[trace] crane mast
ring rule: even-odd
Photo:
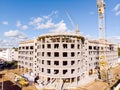
[[[100,79],[105,80],[107,80],[108,77],[107,72],[107,65],[106,50],[106,45],[105,30],[105,4],[104,0],[97,0],[98,15],[98,22],[99,36],[99,62],[98,60],[99,64],[98,63],[99,67],[99,73]],[[102,44],[103,46],[102,45],[103,49],[101,50],[100,46],[101,47]]]
[[[99,39],[105,39],[105,14],[104,16],[105,9],[105,5],[104,0],[97,0],[98,13],[98,17],[99,31]]]

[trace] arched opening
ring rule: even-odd
[[[78,76],[77,79],[77,81],[80,81],[80,76]]]
[[[24,71],[24,67],[22,65],[21,69],[22,67],[22,71]]]
[[[27,69],[26,67],[25,72],[28,72],[28,68]]]
[[[97,74],[98,72],[99,67],[97,65],[94,69],[94,74]]]
[[[89,71],[89,75],[92,75],[93,74],[93,70],[91,68]]]
[[[29,72],[32,73],[32,69],[29,69]]]

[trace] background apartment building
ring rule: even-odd
[[[16,49],[9,48],[5,48],[7,49],[2,49],[0,52],[0,59],[4,60],[5,61],[18,61],[18,52],[14,50]]]
[[[19,43],[19,46],[18,51],[19,49],[18,56],[18,61],[19,59],[18,64],[19,68],[24,68],[28,70],[29,71],[33,70],[31,71],[33,71],[34,60],[33,62],[34,58],[34,52],[35,54],[34,47],[34,40],[30,40],[23,42]]]

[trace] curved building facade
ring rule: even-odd
[[[84,37],[81,36],[76,34],[45,34],[47,35],[42,35],[39,37],[37,39],[35,47],[36,47],[35,52],[37,52],[35,56],[36,60],[36,61],[35,65],[34,70],[36,73],[36,75],[40,76],[41,80],[46,81],[54,80],[55,79],[57,81],[61,80],[65,82],[70,82],[79,81],[82,76],[84,76],[85,66],[85,61],[83,59],[84,54],[83,50],[84,42]]]

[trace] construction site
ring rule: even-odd
[[[120,90],[120,63],[118,63],[118,45],[114,43],[108,41],[106,37],[106,32],[105,11],[106,5],[104,1],[105,0],[97,0],[98,18],[98,28],[99,34],[98,39],[92,40],[89,39],[81,35],[81,33],[79,29],[77,24],[76,29],[74,33],[65,32],[63,33],[53,33],[43,34],[32,40],[28,40],[20,42],[18,48],[18,65],[17,69],[11,70],[4,70],[0,72],[2,77],[0,78],[1,86],[2,90],[15,90],[13,89],[3,89],[7,87],[6,86],[2,84],[6,81],[10,81],[14,84],[18,86],[18,90],[98,90]],[[22,79],[23,77],[28,79]],[[27,83],[31,83],[30,85]],[[17,79],[17,84],[16,82]]]

